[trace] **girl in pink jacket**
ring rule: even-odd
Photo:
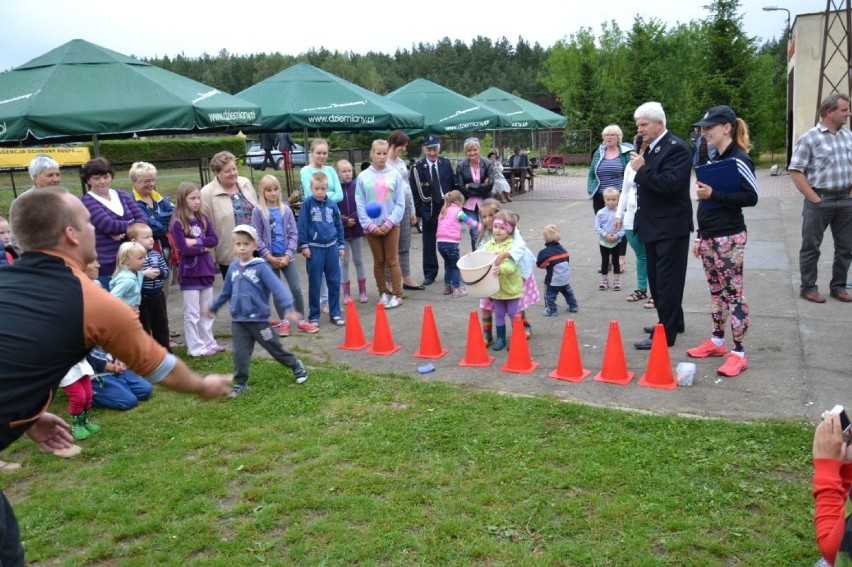
[[[460,243],[463,225],[467,225],[472,231],[480,231],[481,225],[477,220],[467,215],[462,209],[465,199],[464,195],[458,190],[454,190],[445,194],[443,207],[439,215],[437,230],[437,250],[443,258],[445,263],[443,295],[451,295],[455,298],[466,296],[467,292],[461,285],[460,274],[457,264],[460,257]]]

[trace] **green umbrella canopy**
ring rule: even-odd
[[[425,79],[417,79],[386,95],[387,98],[423,114],[425,119],[423,134],[447,134],[496,129],[509,125],[500,111],[487,105],[464,96]]]
[[[27,63],[0,75],[0,144],[25,142],[82,140],[96,135],[103,137],[126,137],[135,134],[174,134],[222,130],[260,123],[260,107],[209,86],[79,39],[70,41]]]
[[[396,129],[422,128],[423,120],[422,115],[328,72],[306,63],[299,63],[240,92],[238,96],[261,106],[263,118],[261,127],[252,129],[266,131],[289,131],[303,129],[334,131],[390,131]]]
[[[492,87],[472,97],[475,100],[484,102],[504,113],[509,123],[508,128],[517,129],[563,128],[567,125],[567,119],[559,114],[555,113],[540,106],[495,87]]]

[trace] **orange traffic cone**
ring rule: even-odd
[[[622,340],[618,323],[617,321],[611,321],[609,331],[603,363],[601,371],[593,379],[597,381],[621,385],[626,385],[631,381],[635,374],[627,369]]]
[[[343,344],[339,345],[338,348],[349,350],[359,350],[370,345],[370,342],[366,341],[364,333],[359,319],[357,310],[354,302],[350,299],[346,304],[346,314],[345,335]]]
[[[577,382],[581,381],[590,374],[589,370],[583,368],[573,319],[568,319],[565,324],[558,365],[556,370],[547,375],[556,379],[572,382]]]
[[[420,347],[418,351],[414,353],[414,357],[422,358],[437,359],[445,355],[449,350],[443,349],[440,341],[432,309],[430,305],[425,305],[424,310],[422,326]]]
[[[507,362],[500,369],[500,371],[526,374],[530,373],[538,367],[539,363],[531,360],[527,339],[524,331],[522,315],[519,313],[515,315],[512,327],[512,334],[510,343],[509,356]]]
[[[476,311],[470,311],[469,324],[465,357],[459,362],[459,366],[468,367],[487,367],[493,362],[494,357],[488,355],[487,353],[484,339],[478,316]]]
[[[369,354],[374,354],[387,356],[392,354],[399,350],[401,346],[395,344],[393,340],[387,319],[384,304],[378,303],[376,308],[376,312],[374,329],[373,346],[365,352]]]
[[[638,383],[639,386],[672,390],[676,388],[677,384],[672,371],[667,342],[663,324],[658,323],[655,328],[648,364],[646,372],[640,379]]]

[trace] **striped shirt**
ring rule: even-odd
[[[155,268],[160,270],[160,275],[153,279],[143,278],[142,283],[142,295],[154,295],[163,292],[164,281],[168,280],[170,274],[170,270],[168,264],[162,255],[158,252],[154,250],[149,250],[146,255],[142,270],[143,272],[149,268]]]
[[[788,169],[798,171],[805,175],[812,188],[827,191],[843,191],[849,189],[852,184],[852,132],[847,128],[841,128],[834,134],[824,124],[820,123],[802,135],[793,153]]]
[[[602,193],[606,188],[615,187],[620,191],[623,183],[624,169],[620,156],[610,159],[601,159],[598,165],[597,173],[600,184],[597,192]]]

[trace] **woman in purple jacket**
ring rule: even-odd
[[[119,247],[126,239],[126,231],[128,226],[134,223],[148,224],[146,216],[129,193],[109,187],[114,177],[114,171],[109,161],[103,158],[96,158],[88,161],[82,168],[81,177],[89,190],[81,199],[91,216],[90,222],[95,228],[97,256],[100,264],[98,279],[104,288],[109,290],[109,282],[115,270],[116,255]]]

